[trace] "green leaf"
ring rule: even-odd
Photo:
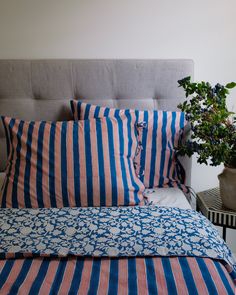
[[[210,83],[203,81],[199,83],[191,82],[190,76],[179,81],[180,86],[184,89],[187,98],[190,94],[192,97],[177,106],[185,113],[185,118],[190,124],[192,132],[191,133],[189,142],[182,143],[177,149],[179,154],[183,156],[184,155],[191,156],[195,153],[199,155],[198,162],[216,166],[222,163],[229,163],[231,167],[236,167],[236,114],[228,110],[226,103],[226,99],[230,89],[236,87],[236,83],[234,82],[229,83],[225,86],[218,83],[213,87]]]
[[[236,87],[236,83],[234,82],[230,82],[232,83],[228,83],[225,87],[229,89],[231,89],[235,87]]]

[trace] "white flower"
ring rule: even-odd
[[[94,250],[94,246],[93,246],[89,244],[88,243],[85,247],[85,251],[88,252],[88,253],[93,251]]]
[[[52,249],[46,248],[43,253],[46,254],[52,254],[54,251]]]
[[[148,249],[144,249],[143,253],[144,251],[144,255],[148,255],[152,254],[152,251]]]
[[[201,229],[198,230],[201,235],[206,236],[207,236],[207,232],[203,229],[199,228]]]
[[[96,250],[93,252],[93,256],[97,256],[95,257],[101,256],[102,252],[98,250]]]
[[[60,222],[67,221],[67,218],[65,217],[60,217],[56,220]]]
[[[178,223],[177,228],[181,230],[181,229],[185,229],[185,226],[180,224],[179,225]]]
[[[189,251],[193,248],[191,246],[187,244],[183,244],[183,248],[185,251]]]
[[[150,223],[150,219],[146,218],[145,218],[141,220],[143,221],[141,222],[146,223]]]
[[[25,217],[21,216],[17,217],[16,216],[15,220],[21,222],[25,220]]]
[[[105,231],[101,229],[100,228],[97,232],[99,235],[104,233]]]
[[[53,238],[52,237],[51,242],[55,243],[59,243],[61,240],[57,238]]]
[[[120,212],[118,211],[111,211],[110,214],[111,216],[115,216],[115,217],[120,215]]]
[[[61,231],[57,230],[56,229],[53,233],[55,234],[53,235],[60,235],[61,233]]]
[[[113,234],[119,234],[120,233],[120,229],[116,227],[112,227],[111,229],[110,227],[110,232]]]
[[[32,228],[28,227],[24,227],[26,228],[21,228],[20,230],[21,234],[26,235],[30,234],[32,232]]]
[[[216,252],[214,251],[216,250],[211,249],[207,249],[206,252],[207,256],[208,256],[212,258],[216,258],[218,256]]]
[[[162,233],[163,235],[164,230],[161,228],[156,228],[155,227],[154,232],[161,235]]]
[[[92,208],[91,212],[94,214],[98,214],[99,213],[99,209],[95,208]]]
[[[65,235],[71,236],[75,234],[76,232],[76,228],[72,227],[68,227],[65,232],[67,234]]]
[[[5,239],[4,240],[8,241],[13,240],[16,238],[13,236],[7,236],[3,238]]]
[[[79,215],[79,211],[77,209],[73,209],[70,211],[70,215],[74,216]]]
[[[98,227],[96,226],[98,225],[92,224],[89,226],[90,231],[91,230],[96,231]]]
[[[62,256],[66,256],[68,254],[69,250],[69,249],[63,247],[59,249],[58,254]]]
[[[144,240],[146,242],[150,242],[154,240],[153,237],[145,237]]]
[[[195,243],[200,241],[200,238],[196,236],[191,236],[190,239],[191,242]]]
[[[2,230],[8,230],[10,227],[10,225],[6,223],[4,223],[1,227]]]
[[[187,228],[186,231],[186,232],[191,233],[195,232],[193,231],[195,230]]]
[[[142,251],[143,250],[143,246],[138,244],[135,244],[134,247],[133,247],[136,252]]]
[[[107,252],[108,256],[117,256],[119,252],[119,250],[118,249],[114,247],[111,247],[107,249]]]
[[[161,214],[158,212],[157,211],[153,211],[152,213],[151,211],[151,215],[157,217],[159,217]]]
[[[42,243],[41,243],[37,245],[36,244],[36,249],[40,251],[41,250],[42,250],[46,249],[46,245]]]
[[[159,247],[158,246],[157,251],[160,255],[167,255],[168,251],[169,250],[165,247]]]
[[[199,251],[195,249],[193,249],[192,252],[192,254],[198,256],[202,255],[203,254]]]
[[[11,228],[8,230],[8,234],[12,234],[16,232],[16,229],[15,228]]]
[[[54,226],[51,224],[47,224],[46,228],[44,229],[49,232],[54,230]]]
[[[150,233],[150,231],[148,230],[144,230],[146,229],[142,230],[142,234],[146,235]]]
[[[141,227],[136,225],[134,225],[133,228],[135,231],[140,231],[141,229]]]
[[[21,249],[21,247],[19,246],[12,246],[7,250],[10,252],[16,253],[20,251]]]
[[[39,209],[31,209],[30,212],[32,215],[36,215],[40,212]]]

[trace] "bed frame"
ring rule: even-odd
[[[177,104],[184,100],[184,94],[177,84],[177,80],[189,75],[193,76],[193,61],[179,59],[173,60],[68,60],[0,60],[0,115],[5,115],[26,120],[67,120],[72,119],[68,101],[73,98],[100,105],[122,108],[177,110]],[[0,126],[0,172],[4,171],[6,164],[6,148],[4,131],[1,121]],[[187,177],[187,184],[190,185],[191,177],[191,159],[185,157],[182,162],[185,168]]]

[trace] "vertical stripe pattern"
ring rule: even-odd
[[[234,294],[235,288],[233,281],[225,269],[221,262],[212,260],[208,258],[180,257],[148,257],[126,258],[80,258],[71,257],[67,258],[56,259],[42,258],[34,258],[0,261],[0,293],[3,294],[41,294],[110,294],[114,295],[119,294],[171,294],[202,294]],[[199,264],[199,268],[195,267]]]
[[[135,205],[142,203],[144,186],[135,173],[133,162],[138,144],[135,127],[127,123],[129,119],[121,120],[114,118],[91,119],[83,121],[53,122],[26,122],[3,117],[4,125],[8,135],[9,154],[6,178],[0,197],[1,207],[27,208],[89,206],[104,206]],[[133,180],[128,183],[127,178]]]
[[[139,136],[139,141],[141,142],[142,146],[141,152],[135,157],[135,163],[137,163],[136,172],[140,179],[144,184],[146,188],[159,187],[178,187],[186,191],[187,191],[178,168],[179,163],[176,160],[176,155],[175,148],[180,140],[183,140],[186,130],[187,122],[184,117],[184,113],[179,112],[161,111],[148,111],[122,110],[105,107],[101,107],[73,100],[71,102],[71,108],[75,120],[85,120],[90,118],[113,117],[119,118],[121,121],[128,117],[133,119],[128,124],[133,125],[138,122],[144,121],[148,124],[146,128],[140,129]]]

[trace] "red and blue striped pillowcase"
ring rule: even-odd
[[[136,152],[137,144],[136,131],[135,127],[128,123],[129,119],[123,120],[112,118],[93,119],[84,121],[52,122],[27,122],[6,117],[2,117],[7,137],[8,155],[8,161],[5,180],[0,195],[0,206],[17,208],[60,207],[137,205],[143,202],[143,194],[144,186],[136,176],[133,165],[133,160]]]
[[[141,128],[139,139],[142,144],[142,150],[135,158],[135,162],[137,163],[136,172],[146,188],[159,187],[178,187],[187,192],[182,176],[179,172],[178,165],[176,159],[176,153],[174,147],[177,147],[179,141],[183,139],[184,133],[187,123],[183,112],[159,111],[155,110],[151,111],[125,110],[98,106],[73,100],[72,99],[71,104],[72,112],[75,120],[81,120],[91,118],[108,117],[125,118],[128,116],[132,116],[132,124],[143,121],[147,122],[147,127],[142,129]]]

